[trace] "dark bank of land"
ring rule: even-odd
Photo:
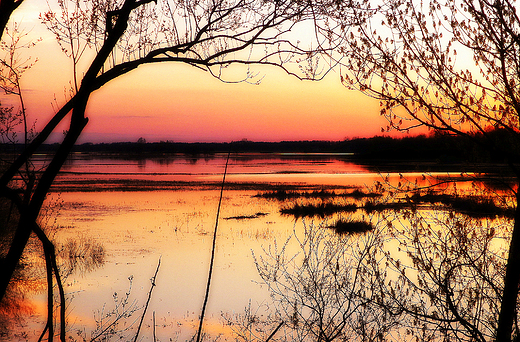
[[[448,166],[453,165],[488,165],[496,167],[501,164],[506,164],[501,152],[505,149],[518,149],[517,142],[511,138],[511,133],[495,130],[487,133],[486,139],[480,134],[475,134],[470,138],[444,134],[423,135],[410,137],[396,138],[380,136],[369,138],[359,138],[341,141],[293,141],[271,142],[256,142],[244,140],[228,143],[187,143],[167,141],[148,143],[141,139],[137,142],[103,143],[94,144],[88,143],[75,146],[73,152],[97,154],[112,157],[118,157],[135,159],[146,158],[159,158],[176,154],[183,154],[192,157],[210,157],[214,154],[221,153],[285,153],[284,157],[295,157],[290,154],[314,154],[318,157],[331,157],[331,154],[336,154],[335,158],[347,158],[360,163],[391,168],[394,163],[398,163],[401,169],[412,169],[418,165],[434,168],[438,165]],[[58,148],[59,144],[49,144],[43,146],[39,152],[45,153],[54,151]],[[23,147],[3,144],[0,148],[5,152],[15,152]],[[489,149],[489,138],[496,147],[493,151]]]

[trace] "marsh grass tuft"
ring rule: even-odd
[[[58,254],[61,258],[65,274],[70,274],[74,272],[78,272],[82,273],[89,272],[103,265],[105,261],[105,250],[103,246],[95,241],[94,239],[85,237],[80,237],[76,239],[68,239],[61,247],[58,252]]]
[[[329,228],[334,229],[336,233],[341,234],[363,233],[374,229],[374,226],[369,222],[358,220],[338,220],[333,225],[326,227]]]
[[[339,213],[345,213],[354,212],[359,209],[363,210],[367,213],[380,212],[390,210],[396,211],[426,209],[434,205],[438,209],[452,211],[476,218],[513,217],[514,213],[514,208],[497,205],[494,200],[483,196],[459,196],[451,194],[435,194],[431,193],[423,194],[415,194],[402,200],[382,202],[374,199],[380,195],[373,193],[364,193],[357,190],[347,194],[336,194],[336,196],[351,197],[362,203],[337,204],[330,201],[324,201],[328,198],[322,197],[317,197],[318,193],[323,195],[323,191],[308,193],[304,196],[300,193],[285,192],[267,193],[262,196],[272,196],[279,195],[278,200],[286,195],[289,201],[293,195],[311,199],[318,199],[318,203],[288,203],[280,209],[280,213],[284,215],[291,215],[296,218],[311,217],[319,217],[324,218]],[[363,198],[370,198],[364,203],[360,201]]]
[[[464,213],[468,216],[478,218],[499,216],[506,217],[514,217],[514,209],[512,208],[498,206],[492,199],[480,196],[470,196],[460,197],[455,195],[427,193],[428,194],[415,194],[410,198],[413,203],[428,203],[432,204],[439,203],[458,212]]]
[[[292,199],[304,198],[309,199],[319,199],[326,200],[324,199],[343,198],[352,198],[356,199],[369,198],[381,197],[382,195],[378,193],[370,192],[366,193],[358,189],[353,190],[352,192],[336,193],[335,191],[322,189],[323,190],[305,191],[296,191],[281,189],[277,190],[260,193],[252,197],[258,197],[267,199],[271,199],[280,201],[284,201]]]
[[[227,217],[223,218],[226,220],[239,220],[254,219],[262,217],[268,215],[268,213],[260,212],[258,212],[252,215],[242,215]]]
[[[375,212],[379,212],[387,210],[392,210],[396,211],[404,209],[410,209],[413,207],[410,203],[400,202],[383,202],[379,203],[371,201],[367,201],[362,208],[365,212],[370,213]]]
[[[323,218],[334,214],[340,212],[353,212],[357,211],[358,207],[356,204],[343,204],[343,205],[331,203],[320,203],[318,204],[294,204],[293,206],[280,209],[280,212],[285,215],[292,215],[297,218],[304,217],[309,217],[318,216]]]

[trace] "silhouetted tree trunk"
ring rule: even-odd
[[[446,0],[426,2],[413,0],[383,2],[375,8],[365,7],[358,16],[367,18],[357,31],[352,30],[347,33],[351,39],[345,41],[344,76],[342,80],[346,86],[360,90],[381,101],[381,114],[389,120],[385,131],[395,130],[408,131],[416,127],[427,127],[433,131],[446,132],[473,139],[475,132],[484,138],[473,143],[482,144],[494,157],[499,157],[510,166],[510,174],[519,179],[518,162],[520,158],[519,144],[520,92],[520,42],[519,38],[520,24],[516,2],[508,0]],[[515,334],[513,327],[517,320],[517,307],[520,273],[520,229],[517,187],[513,186],[508,194],[516,197],[516,215],[511,237],[499,317],[497,322],[496,337],[498,342],[510,342]],[[495,129],[506,134],[510,143],[495,142],[491,133]]]
[[[0,3],[0,38],[1,38],[9,20],[13,12],[21,5],[24,0],[1,0]]]
[[[517,305],[520,282],[520,194],[517,194],[516,199],[516,206],[514,226],[510,243],[506,271],[502,301],[497,330],[497,342],[508,342],[512,340],[513,332],[513,324],[517,316]]]
[[[318,78],[319,73],[311,67],[298,69],[296,73],[285,66],[290,60],[313,61],[318,58],[328,40],[315,37],[320,43],[318,48],[304,49],[301,43],[293,43],[284,36],[298,23],[308,21],[315,25],[322,21],[329,25],[323,13],[309,3],[291,0],[271,1],[207,1],[187,2],[148,0],[128,0],[102,3],[83,1],[66,0],[58,3],[63,13],[57,15],[52,11],[43,13],[42,18],[51,32],[56,35],[59,43],[68,46],[62,50],[70,52],[74,67],[73,86],[75,94],[54,116],[44,128],[0,177],[0,195],[18,203],[21,219],[6,257],[0,264],[0,300],[3,296],[32,233],[36,228],[36,223],[46,196],[55,179],[88,121],[85,110],[91,94],[112,80],[145,64],[167,62],[179,62],[203,69],[216,78],[223,79],[222,71],[231,64],[245,65],[258,64],[276,66],[299,78]],[[36,182],[36,186],[21,194],[10,186],[10,182],[66,116],[70,114],[70,124],[67,133],[50,163]],[[0,30],[4,28],[10,16],[23,0],[0,0]],[[79,47],[96,52],[86,71],[78,71],[79,58],[88,54],[77,53]],[[157,29],[141,24],[143,31],[128,30],[129,25],[146,20]],[[247,70],[244,81],[255,77]],[[148,34],[157,34],[153,39],[142,39]],[[143,10],[137,15],[134,11]],[[71,12],[83,14],[77,16]]]
[[[21,211],[21,219],[8,253],[0,268],[0,299],[4,296],[5,292],[32,232],[32,222],[36,222],[47,193],[66,160],[88,121],[85,115],[86,105],[91,94],[96,88],[96,77],[120,38],[126,30],[128,18],[133,7],[134,1],[127,0],[118,13],[117,21],[107,38],[103,46],[92,63],[83,80],[81,87],[76,95],[73,104],[69,129],[63,141],[60,145],[51,162],[42,175],[29,201],[26,210]],[[15,173],[17,164],[8,169],[4,182],[8,181],[8,176]],[[23,165],[27,160],[20,160],[18,164]],[[153,0],[141,0],[142,4]],[[65,110],[59,117],[64,118]],[[46,139],[37,139],[42,143]]]

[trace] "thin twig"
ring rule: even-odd
[[[228,152],[222,183],[221,187],[219,200],[216,217],[214,232],[213,237],[211,257],[208,277],[206,289],[205,296],[202,308],[197,336],[196,342],[200,342],[204,317],[208,299],[209,295],[210,285],[212,276],[214,261],[216,246],[216,241],[218,225],[219,217],[223,195],[223,193],[229,160],[230,156],[230,152]]]
[[[280,323],[270,335],[266,340],[265,342],[269,342],[274,336],[282,326],[283,326],[285,322],[283,321],[280,322]]]
[[[153,341],[156,342],[156,326],[155,315],[155,311],[153,311]]]
[[[158,273],[161,261],[161,258],[159,258],[158,264],[154,275],[151,279],[151,287],[149,293],[148,291],[148,296],[147,301],[144,308],[143,314],[141,315],[141,319],[136,333],[135,335],[134,342],[136,342],[141,329],[142,324],[148,307],[151,299],[153,289],[156,285],[155,281]]]

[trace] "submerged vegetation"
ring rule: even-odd
[[[254,196],[257,197],[269,199],[273,199],[281,201],[290,200],[288,199],[307,198],[327,199],[336,198],[352,198],[356,199],[367,198],[381,197],[382,195],[378,193],[366,193],[358,189],[351,192],[346,193],[338,193],[334,191],[330,190],[323,189],[319,190],[315,190],[311,192],[294,191],[290,191],[283,189],[279,189],[277,190],[261,193]]]
[[[342,193],[338,194],[333,191],[325,190],[308,192],[304,191],[296,191],[277,190],[258,194],[254,196],[283,202],[279,212],[285,215],[291,215],[296,218],[313,217],[319,217],[323,218],[340,213],[352,213],[362,209],[367,213],[380,212],[388,210],[401,210],[405,209],[420,210],[428,210],[434,208],[438,210],[452,211],[476,218],[514,217],[514,208],[504,205],[497,205],[494,200],[487,195],[483,196],[450,194],[446,193],[439,194],[431,192],[424,194],[417,193],[394,200],[385,199],[380,201],[375,200],[382,197],[383,193],[367,192],[356,190],[349,193]],[[358,201],[367,198],[370,200],[360,203],[338,203],[334,200],[339,198],[352,198]]]
[[[332,215],[339,212],[355,212],[359,207],[355,204],[346,204],[342,205],[331,203],[305,204],[301,205],[296,203],[289,207],[280,209],[280,213],[287,215],[291,215],[296,218],[318,216],[322,218]]]
[[[494,217],[496,216],[514,218],[514,208],[510,207],[498,206],[495,201],[487,196],[470,196],[462,197],[455,195],[430,193],[422,195],[417,193],[412,195],[410,199],[412,203],[427,203],[434,204],[438,203],[443,205],[447,208],[474,217]]]
[[[361,220],[338,220],[332,225],[326,227],[333,229],[336,233],[341,234],[361,233],[369,231],[374,229],[375,227],[369,222]]]
[[[260,212],[258,212],[252,215],[242,215],[227,217],[223,218],[226,220],[239,220],[254,219],[262,217],[268,215],[268,213]]]

